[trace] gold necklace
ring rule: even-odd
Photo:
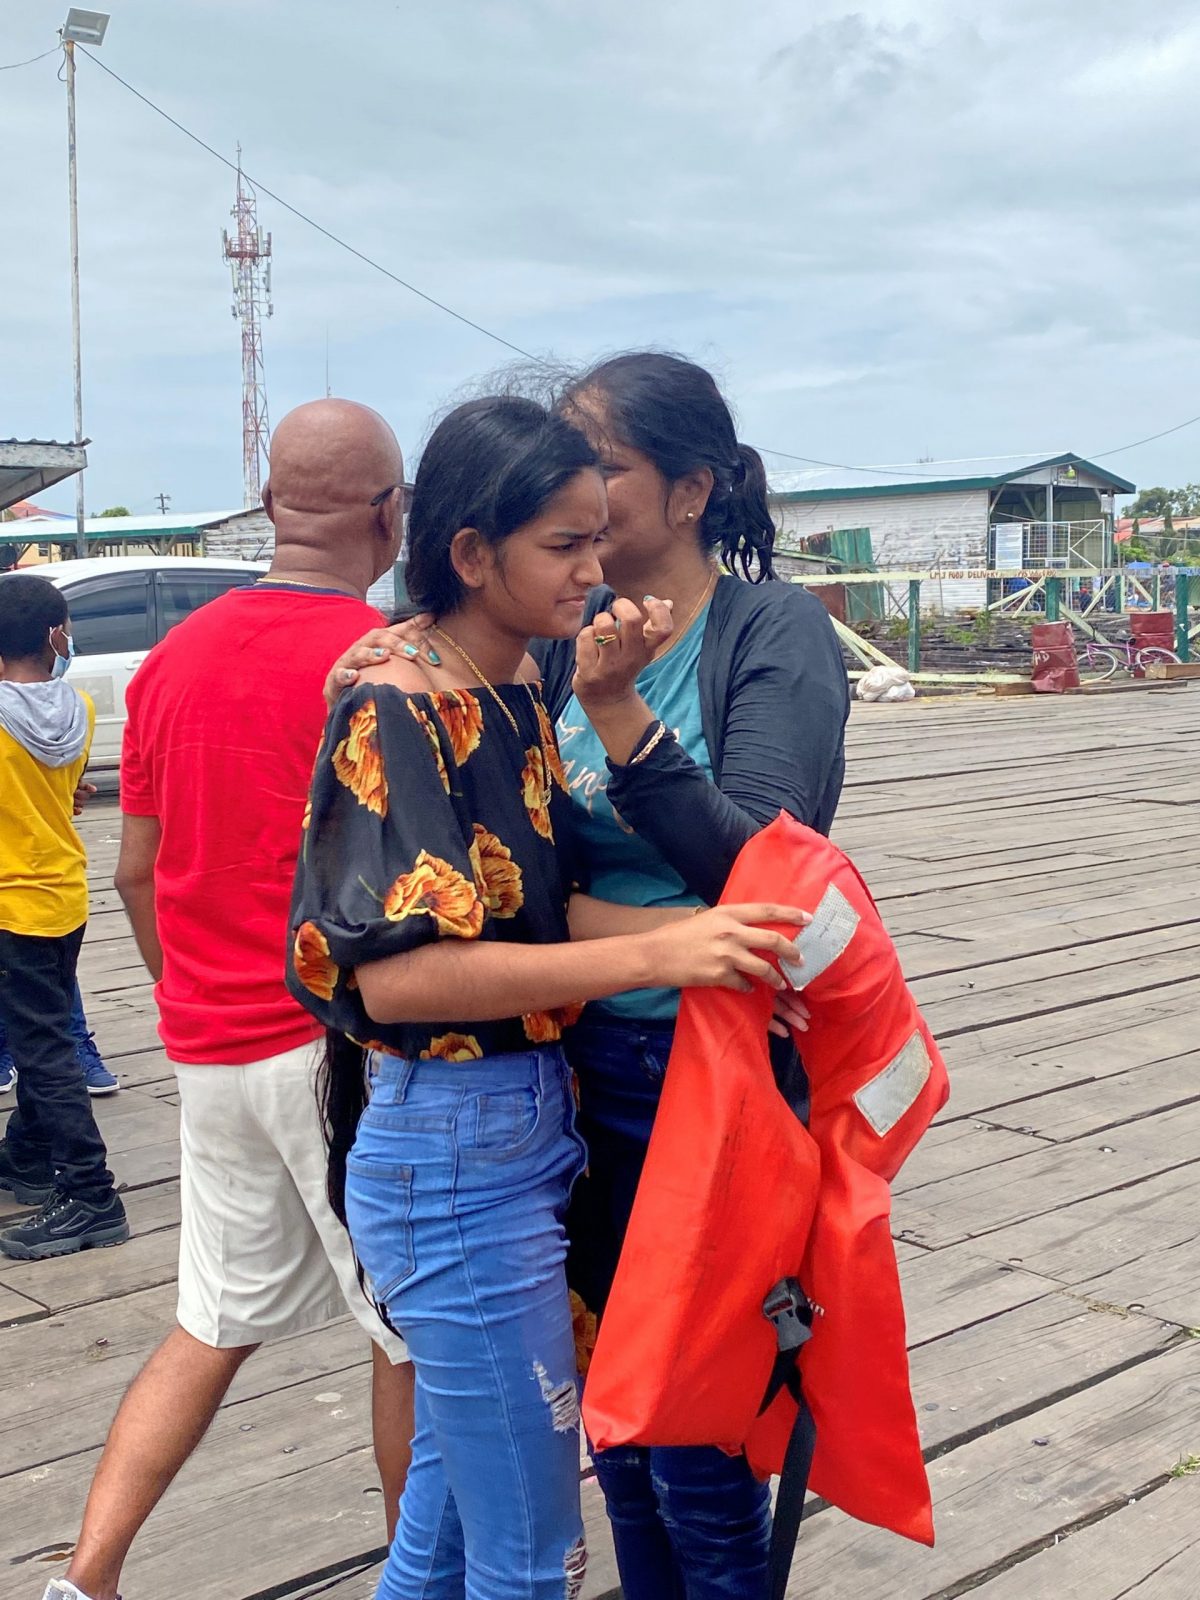
[[[720,575],[718,570],[714,570],[691,613],[681,628],[674,632],[664,649],[657,653],[654,660],[661,659],[682,641],[706,602],[711,598]]]
[[[522,738],[519,726],[513,713],[500,696],[496,689],[463,647],[439,626],[435,624],[433,629],[451,649],[455,651],[479,681],[480,685],[489,693],[508,721],[519,742]],[[532,702],[534,697],[529,685],[524,684]]]

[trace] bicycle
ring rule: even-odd
[[[1179,663],[1179,657],[1174,651],[1160,646],[1145,646],[1136,649],[1136,640],[1132,639],[1098,642],[1090,639],[1086,641],[1078,666],[1081,681],[1096,684],[1111,680],[1122,670],[1132,677],[1145,674],[1145,669],[1152,665]]]

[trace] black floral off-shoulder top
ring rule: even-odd
[[[566,911],[572,880],[569,858],[569,808],[552,726],[534,685],[499,685],[496,691],[516,719],[521,738],[486,691],[408,692],[378,683],[344,695],[330,718],[314,771],[292,906],[292,944],[287,976],[290,991],[318,1020],[368,1047],[408,1057],[467,1060],[556,1041],[579,1008],[480,1022],[449,1018],[437,1023],[378,1024],[367,1016],[354,976],[354,968],[441,939],[488,939],[530,944],[565,942],[569,938]]]

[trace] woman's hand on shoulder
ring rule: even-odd
[[[366,687],[382,684],[388,684],[407,694],[431,692],[436,686],[434,680],[437,674],[422,656],[410,658],[404,656],[390,655],[385,659],[359,669],[354,687]]]
[[[436,667],[441,664],[439,655],[430,643],[429,634],[434,620],[431,614],[421,613],[403,622],[370,630],[337,659],[325,680],[324,695],[327,706],[332,711],[341,694],[356,684],[364,671],[392,659],[415,663],[419,658]],[[395,681],[390,679],[366,681]]]

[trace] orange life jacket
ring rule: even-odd
[[[780,1470],[797,1415],[798,1401],[786,1386],[762,1410],[782,1342],[763,1308],[776,1286],[797,1279],[816,1309],[798,1364],[817,1433],[810,1478],[814,1491],[855,1517],[926,1543],[934,1542],[930,1498],[909,1384],[903,1306],[889,1222],[891,1180],[949,1094],[944,1063],[903,979],[896,953],[865,885],[849,859],[826,838],[783,815],[744,846],[722,896],[728,904],[770,900],[812,909],[815,920],[798,937],[805,963],[794,975],[811,1013],[810,1031],[798,1037],[812,1095],[807,1129],[776,1088],[766,1045],[772,995],[764,983],[745,994],[715,989],[686,992],[647,1159],[586,1383],[582,1408],[590,1439],[600,1449],[622,1444],[713,1445],[745,1455],[760,1478]]]

